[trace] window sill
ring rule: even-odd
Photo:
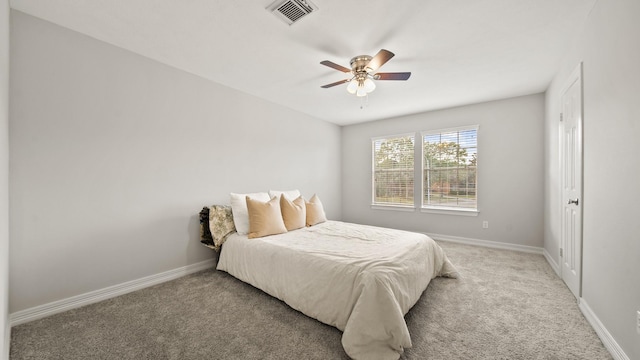
[[[421,213],[428,213],[449,215],[462,216],[469,216],[474,217],[479,215],[479,211],[475,209],[448,208],[439,208],[424,207],[418,209]],[[386,210],[406,212],[415,212],[417,210],[414,206],[389,205],[371,204],[371,209],[376,210]]]
[[[372,204],[370,209],[377,210],[389,210],[396,211],[411,212],[415,212],[415,207],[411,206],[391,205],[386,205]]]
[[[479,211],[475,209],[471,209],[449,208],[440,208],[424,207],[419,210],[423,213],[445,214],[445,215],[468,216],[479,216]]]

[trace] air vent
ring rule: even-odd
[[[291,25],[312,12],[318,10],[318,7],[307,0],[277,0],[266,9],[270,11],[279,18],[289,25]]]

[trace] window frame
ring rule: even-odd
[[[478,140],[480,132],[480,125],[471,125],[440,129],[424,130],[420,132],[420,147],[419,151],[420,161],[420,178],[419,193],[420,199],[419,208],[422,213],[429,213],[455,215],[470,216],[478,216],[480,207],[478,173],[479,155],[479,144]],[[427,135],[433,135],[451,132],[459,132],[469,130],[476,130],[476,141],[475,145],[476,151],[476,184],[475,188],[476,192],[476,204],[475,208],[467,208],[455,206],[442,206],[426,204],[424,190],[426,185],[424,175],[426,169],[424,155],[424,137]]]
[[[370,196],[371,203],[370,205],[372,209],[387,210],[393,210],[411,212],[415,211],[417,205],[415,200],[416,182],[415,176],[416,162],[416,132],[407,132],[409,133],[404,133],[381,136],[371,137],[371,173],[370,177],[371,183],[371,198]],[[413,140],[414,148],[413,171],[412,179],[413,181],[413,196],[412,203],[407,205],[388,203],[388,204],[376,202],[375,173],[376,168],[375,165],[376,156],[375,141],[385,139],[385,140],[390,139],[402,138],[404,137],[411,137]]]

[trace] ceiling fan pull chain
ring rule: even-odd
[[[368,95],[367,93],[364,97],[360,97],[361,104],[360,105],[360,109],[363,110],[368,104]]]

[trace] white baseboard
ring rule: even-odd
[[[543,255],[543,248],[536,247],[523,245],[513,244],[484,240],[469,238],[459,237],[447,235],[426,233],[430,237],[435,240],[441,241],[450,242],[493,248],[523,252]]]
[[[580,298],[579,307],[585,317],[594,329],[604,345],[615,360],[631,360],[625,353],[615,340],[588,305],[584,298]]]
[[[559,276],[561,275],[560,272],[560,266],[555,262],[551,256],[546,250],[547,249],[543,248],[543,254],[545,258],[556,274]]]
[[[216,260],[212,259],[208,260],[134,280],[60,300],[19,311],[10,314],[10,326],[15,326],[52,315],[122,295],[138,290],[175,279],[186,275],[213,267]]]

